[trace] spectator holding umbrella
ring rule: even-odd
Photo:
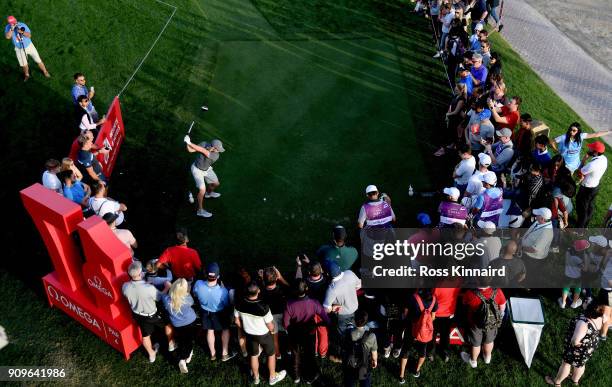
[[[189,286],[187,282],[184,278],[179,278],[171,286],[168,294],[162,299],[172,325],[174,334],[178,347],[176,351],[179,361],[178,365],[181,373],[188,373],[187,363],[190,363],[193,355],[193,343],[195,338],[196,330],[195,321],[197,317],[193,308],[194,301],[192,297],[189,293]]]
[[[555,377],[549,376],[545,376],[545,380],[549,385],[559,386],[572,373],[571,379],[575,386],[578,384],[585,370],[585,365],[592,356],[599,342],[598,334],[603,325],[606,321],[604,316],[604,306],[592,304],[588,307],[584,313],[572,319],[566,333],[564,351],[562,358],[562,362]]]

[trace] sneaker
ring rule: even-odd
[[[395,359],[399,358],[399,357],[401,353],[401,349],[394,349],[392,353],[393,358],[395,358]]]
[[[248,356],[248,352],[244,351],[246,352],[242,352],[242,356],[243,358],[247,358]]]
[[[293,380],[294,384],[299,384],[301,382],[301,378],[299,377],[297,377]]]
[[[208,192],[205,194],[205,198],[217,198],[221,196],[221,194],[213,191],[214,192]]]
[[[419,378],[420,377],[420,373],[421,372],[417,371],[413,373],[412,372],[412,376],[415,378]]]
[[[401,377],[399,381],[400,382],[398,383],[402,385],[406,383],[406,379],[403,377]]]
[[[51,76],[49,72],[48,71],[44,73],[44,75],[46,78],[50,78]]]
[[[168,345],[168,351],[171,352],[175,351],[178,347],[178,346],[175,341],[170,341]]]
[[[442,51],[440,51],[436,53],[433,57],[434,58],[440,58],[440,57],[442,53]]]
[[[393,347],[389,346],[384,348],[384,358],[388,359],[390,357],[392,348]]]
[[[29,80],[30,76],[31,75],[27,74],[25,75],[24,76],[24,82],[27,82]]]
[[[206,111],[210,110],[209,109],[207,105],[202,105],[201,108],[201,110]]]
[[[578,299],[577,301],[573,302],[572,303],[570,306],[572,309],[575,309],[581,306],[583,303],[582,299]]]
[[[450,359],[449,355],[446,353],[444,353],[443,360],[444,363],[448,363]]]
[[[222,356],[221,361],[224,362],[228,361],[235,357],[237,353],[233,352],[231,354],[227,354]]]
[[[428,360],[432,362],[434,361],[434,356],[433,354],[429,354],[428,356]]]
[[[498,31],[500,34],[504,26],[503,24],[500,24],[498,28]]]
[[[179,368],[181,373],[185,374],[189,372],[188,371],[187,365],[185,360],[180,360],[178,364]]]
[[[190,353],[189,357],[186,359],[186,363],[189,364],[191,362],[193,355],[193,349]]]
[[[197,211],[196,215],[200,217],[209,218],[213,216],[213,214],[207,211],[202,209]]]
[[[562,299],[561,297],[559,298],[558,299],[558,303],[561,309],[565,309],[565,304]]]
[[[284,370],[280,370],[282,371],[276,372],[276,375],[272,378],[269,379],[269,385],[272,386],[283,380],[286,376],[286,371]]]
[[[472,368],[476,368],[477,366],[477,361],[473,361],[468,353],[464,352],[460,352],[462,353],[460,354],[463,361],[469,364]]]
[[[557,254],[561,251],[560,250],[558,246],[554,246],[552,247],[551,248],[551,252]]]
[[[255,385],[259,385],[260,383],[260,378],[258,377],[259,378],[254,378],[253,380],[253,384]]]
[[[277,361],[282,360],[282,355],[277,355],[276,358]]]
[[[159,350],[159,343],[155,343],[153,346],[154,354],[151,356],[149,356],[149,361],[150,363],[154,363],[156,359],[156,356]]]
[[[492,355],[491,355],[487,357],[483,355],[484,362],[485,364],[489,364],[491,363]]]
[[[605,341],[607,340],[607,336],[599,336],[599,340],[601,341]]]

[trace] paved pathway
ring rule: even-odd
[[[596,130],[612,129],[612,73],[586,53],[582,48],[572,41],[545,17],[523,0],[511,0],[504,3],[503,36],[514,48],[535,70],[546,83],[580,115],[588,124]],[[604,137],[608,144],[612,144],[612,135],[608,135]]]

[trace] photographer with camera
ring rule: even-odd
[[[29,28],[25,23],[19,22],[17,20],[14,16],[9,16],[7,19],[8,23],[5,27],[5,39],[11,39],[15,47],[15,51],[18,61],[24,72],[24,81],[28,80],[30,76],[27,55],[31,56],[33,60],[37,63],[40,69],[48,79],[50,75],[40,57],[31,39],[31,32]]]

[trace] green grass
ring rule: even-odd
[[[432,158],[449,95],[441,64],[431,58],[432,42],[425,20],[410,15],[406,6],[395,0],[365,1],[177,0],[178,13],[121,99],[127,136],[112,183],[111,196],[128,203],[128,222],[139,242],[138,256],[145,260],[155,256],[166,246],[176,225],[186,226],[205,261],[219,260],[225,272],[243,264],[252,270],[271,263],[288,270],[297,251],[311,252],[328,238],[330,227],[339,221],[349,227],[349,235],[355,241],[354,224],[366,184],[374,183],[390,194],[401,226],[410,226],[418,209],[435,207],[435,203],[406,196],[410,184],[417,190],[432,190],[450,183],[451,167]],[[51,270],[47,252],[18,200],[17,191],[38,180],[47,157],[63,158],[77,130],[71,126],[70,91],[73,73],[81,70],[96,89],[95,106],[102,112],[127,80],[172,11],[158,2],[133,0],[98,2],[0,0],[0,4],[31,27],[35,44],[54,77],[48,81],[35,72],[28,84],[22,84],[10,42],[5,42],[5,55],[0,56],[1,138],[3,148],[0,199],[9,205],[10,226],[4,234],[4,266],[12,273],[0,275],[0,293],[6,301],[0,307],[0,324],[7,328],[12,344],[0,352],[0,364],[61,365],[73,370],[71,384],[144,384],[151,380],[166,384],[244,385],[247,367],[210,363],[200,348],[188,377],[179,376],[165,359],[150,367],[140,352],[129,362],[61,312],[48,308],[40,292],[39,277]],[[440,385],[450,379],[479,386],[504,374],[505,385],[542,384],[542,376],[558,366],[561,338],[571,311],[560,312],[546,300],[548,322],[532,370],[528,372],[508,339],[493,365],[470,371],[456,357],[448,364],[427,365],[420,383]],[[501,39],[494,38],[495,49],[503,53],[509,91],[525,98],[524,110],[542,119],[558,133],[577,115],[552,92]],[[197,219],[186,199],[188,190],[195,190],[187,167],[192,160],[181,140],[190,121],[197,121],[191,136],[195,142],[220,137],[228,148],[214,168],[221,179],[222,198],[206,205],[216,216],[211,220]],[[610,346],[604,347],[589,364],[585,382],[592,384],[606,380]],[[375,385],[394,384],[398,361],[385,361],[374,377]],[[609,177],[605,178],[597,203],[596,220],[600,219],[610,197]],[[326,366],[325,373],[338,379],[338,367]],[[207,114],[198,109],[205,101],[211,108]]]

